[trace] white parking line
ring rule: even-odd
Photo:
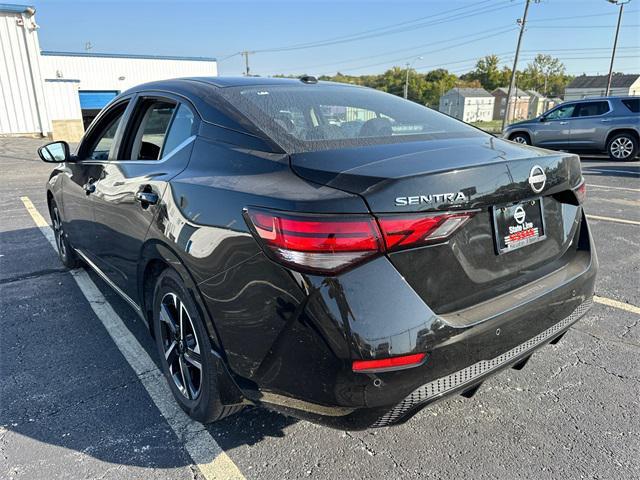
[[[175,401],[162,373],[108,302],[84,269],[77,269],[70,272],[92,309],[140,380],[152,400],[173,431],[183,443],[185,448],[204,477],[208,480],[244,480],[244,476],[226,453],[220,447],[203,425],[190,419],[180,408]],[[35,207],[28,197],[21,197],[22,202],[35,223],[54,249],[56,249],[55,237],[49,225]]]
[[[606,189],[612,189],[619,190],[636,192],[640,192],[640,189],[629,188],[623,187],[618,187],[602,185],[591,184],[587,184],[588,187]]]
[[[636,225],[640,225],[640,221],[635,221],[624,219],[610,217],[593,215],[587,214],[587,218],[590,219],[597,220],[614,222],[626,224]]]
[[[618,170],[602,168],[596,168],[590,167],[592,168],[585,168],[583,171],[584,174],[590,174],[590,172],[601,172],[622,173],[626,173],[640,176],[640,171]]]
[[[594,296],[594,301],[605,305],[624,310],[628,311],[632,313],[640,315],[640,307],[604,297]]]

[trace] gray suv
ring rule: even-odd
[[[504,129],[503,137],[518,143],[527,144],[551,149],[592,152],[607,152],[610,158],[617,161],[634,160],[638,154],[640,141],[640,97],[599,97],[595,98],[565,102],[536,118],[511,124]]]

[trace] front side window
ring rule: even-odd
[[[353,146],[467,136],[480,136],[485,134],[459,121],[415,103],[375,90],[348,86],[317,84],[312,86],[277,85],[245,87],[231,87],[220,90],[222,95],[261,130],[291,153]]]
[[[572,105],[567,105],[559,107],[546,115],[546,119],[550,120],[554,120],[567,118],[571,117],[573,113],[575,108],[575,104],[570,104]]]
[[[585,117],[596,116],[604,114],[609,111],[609,106],[608,102],[604,101],[600,101],[596,102],[590,102],[580,103],[576,105],[574,111],[572,115],[574,117]]]
[[[112,108],[112,111],[108,112],[101,122],[96,128],[94,133],[89,138],[89,145],[84,154],[84,158],[95,160],[108,160],[112,149],[114,145],[115,136],[122,119],[128,102],[125,102]]]

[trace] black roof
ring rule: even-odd
[[[226,87],[272,85],[283,85],[298,86],[302,88],[314,88],[314,83],[307,83],[295,78],[236,77],[190,77],[156,81],[134,86],[117,97],[142,92],[167,92],[187,99],[195,108],[204,121],[211,124],[264,139],[268,138],[226,101],[219,90]],[[321,84],[331,84],[347,88],[365,88],[354,85],[331,82],[317,82]]]
[[[606,88],[608,79],[607,75],[592,76],[582,75],[577,77],[571,82],[567,86],[566,88]],[[619,88],[630,87],[640,76],[637,74],[627,74],[615,73],[612,77],[611,88]]]

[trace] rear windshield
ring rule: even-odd
[[[286,150],[292,153],[385,143],[485,135],[484,133],[450,117],[401,98],[371,89],[327,84],[316,84],[303,86],[291,85],[236,87],[220,89],[222,94],[252,122]]]

